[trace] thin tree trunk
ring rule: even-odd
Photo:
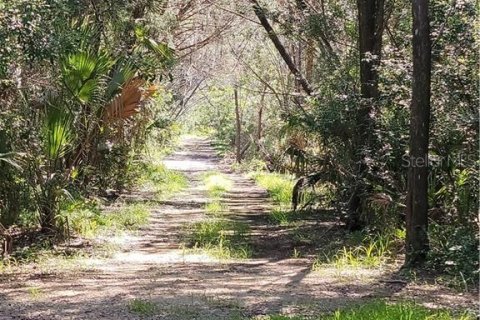
[[[297,66],[300,73],[302,73],[303,65],[302,67],[303,51],[303,46],[302,41],[298,41],[297,45],[296,56],[296,61],[297,59],[296,66]],[[297,91],[301,91],[301,83],[298,81],[296,81],[296,87],[298,88]],[[308,81],[307,79],[306,81]]]
[[[408,188],[406,212],[406,257],[405,266],[421,265],[425,260],[427,251],[429,250],[428,235],[428,157],[430,112],[431,80],[431,47],[428,6],[428,0],[414,0],[412,9],[413,13],[413,75],[411,109],[410,126],[410,153],[408,173]]]
[[[2,246],[2,256],[5,258],[9,256],[12,253],[13,249],[13,239],[9,232],[10,231],[6,228],[0,223],[0,235],[4,238]]]
[[[266,16],[263,8],[259,4],[257,0],[250,0],[253,5],[254,11],[261,24],[267,32],[268,36],[287,65],[290,71],[306,93],[310,96],[313,94],[313,90],[310,84],[301,73],[293,61],[291,57],[287,52],[285,48],[270,24]]]
[[[236,161],[237,163],[241,163],[242,158],[241,141],[241,116],[239,103],[238,94],[238,89],[236,88],[235,87],[234,92],[235,107],[236,123],[235,145],[236,153]]]
[[[263,110],[264,106],[263,105],[263,101],[264,99],[262,97],[262,101],[258,111],[257,122],[257,127],[256,138],[257,146],[258,146],[262,138],[263,130],[262,124],[263,122]]]
[[[257,127],[255,141],[256,146],[256,150],[259,151],[260,147],[260,142],[262,138],[263,132],[263,114],[265,99],[266,91],[267,87],[265,86],[264,90],[261,96],[259,110],[258,108],[257,121]]]
[[[307,45],[306,60],[306,68],[305,73],[307,81],[311,82],[313,78],[314,58],[315,52],[314,43],[312,39],[309,39]]]

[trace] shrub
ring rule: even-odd
[[[85,237],[90,238],[94,237],[100,233],[108,233],[127,230],[135,230],[146,224],[150,215],[150,212],[147,206],[140,204],[127,205],[122,208],[108,212],[101,211],[95,203],[89,202],[76,201],[61,213],[68,222],[72,231]]]
[[[461,284],[466,287],[468,285],[477,285],[479,280],[479,246],[478,231],[472,227],[464,226],[451,226],[432,224],[429,231],[430,239],[429,266],[434,269],[445,273],[451,279],[450,283],[453,285]]]

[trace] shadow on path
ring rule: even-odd
[[[34,268],[20,269],[12,274],[0,275],[0,319],[221,319],[237,319],[241,317],[276,313],[313,315],[375,297],[400,298],[415,292],[416,297],[441,306],[446,300],[459,306],[475,304],[469,296],[454,296],[446,291],[436,291],[434,295],[428,286],[401,286],[380,281],[389,277],[390,273],[371,270],[344,275],[334,270],[319,274],[311,272],[312,258],[317,248],[334,237],[341,237],[343,230],[328,211],[309,217],[293,230],[299,234],[316,234],[310,241],[292,238],[292,228],[274,226],[267,221],[267,213],[272,208],[267,193],[245,177],[228,171],[221,167],[213,149],[207,140],[191,137],[184,140],[179,150],[164,161],[167,167],[184,173],[190,182],[188,188],[168,200],[156,204],[152,211],[151,223],[137,234],[129,235],[125,240],[127,249],[109,259],[88,261],[74,268],[63,269],[60,265],[45,271]],[[229,219],[247,222],[251,228],[250,240],[254,251],[254,258],[242,261],[218,261],[204,254],[186,253],[180,245],[185,224],[205,219],[204,206],[208,200],[201,187],[202,173],[221,169],[235,184],[224,200],[230,210]],[[137,315],[129,309],[132,299],[144,299],[157,305],[154,316]],[[304,250],[306,258],[292,259],[293,249]],[[134,195],[144,201],[151,200],[151,195],[138,192]]]

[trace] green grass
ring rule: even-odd
[[[277,224],[281,226],[290,226],[292,223],[295,217],[295,213],[294,213],[290,211],[283,210],[279,208],[274,208],[268,215],[269,220],[275,224]]]
[[[217,155],[222,157],[226,155],[229,151],[230,153],[231,148],[230,144],[224,142],[218,141],[220,140],[215,139],[212,144],[212,145],[215,150]],[[213,134],[211,133],[207,133],[207,136],[213,136]]]
[[[240,163],[235,163],[232,165],[232,169],[236,171],[243,172],[261,172],[265,170],[267,170],[267,165],[265,161],[258,159],[253,158],[255,159],[246,159],[244,160]]]
[[[133,299],[135,300],[130,301],[128,305],[128,309],[133,313],[144,316],[150,316],[154,315],[157,311],[158,310],[158,306],[154,303],[150,301],[138,299]]]
[[[251,256],[251,248],[245,240],[245,236],[249,229],[247,224],[232,221],[222,218],[228,211],[228,206],[222,203],[221,199],[232,187],[233,182],[223,174],[215,171],[204,173],[203,178],[204,187],[210,200],[205,206],[205,211],[209,218],[199,222],[194,223],[188,226],[187,247],[202,251],[208,254],[221,259],[242,258],[247,258]]]
[[[140,178],[138,183],[144,186],[144,188],[150,189],[154,190],[156,194],[157,200],[163,200],[187,187],[188,181],[186,177],[181,173],[177,171],[167,169],[163,164],[149,164],[151,165],[144,165],[142,177]]]
[[[301,224],[305,219],[311,218],[313,212],[308,210],[302,210],[294,211],[287,209],[282,208],[278,206],[272,209],[274,210],[269,212],[268,217],[271,222],[278,225],[287,227],[291,227],[297,224]]]
[[[88,268],[87,264],[85,263],[87,259],[93,256],[100,258],[106,257],[107,253],[102,246],[94,244],[93,251],[86,251],[81,248],[77,248],[59,247],[55,248],[53,239],[49,240],[42,240],[40,238],[30,245],[16,248],[11,255],[7,258],[0,260],[0,273],[18,272],[17,268],[27,264],[34,264],[37,271],[46,273],[53,272],[58,272],[61,270],[68,271]],[[27,291],[32,297],[42,295],[41,289],[31,288]]]
[[[83,199],[72,202],[65,207],[61,214],[68,223],[73,232],[87,238],[93,238],[102,233],[113,233],[120,231],[136,230],[147,223],[150,213],[148,206],[143,204],[130,204],[126,205],[122,208],[108,212],[100,210],[99,204],[92,201]],[[142,178],[138,181],[146,188],[151,189],[155,192],[155,196],[157,200],[162,200],[180,191],[186,187],[188,183],[186,177],[182,174],[178,172],[166,169],[164,165],[160,164],[153,164],[143,166]]]
[[[232,186],[232,181],[222,174],[217,172],[212,171],[204,174],[203,177],[203,182],[207,191],[208,197],[216,199],[221,198],[225,193],[231,190]]]
[[[118,229],[123,230],[136,230],[143,226],[147,224],[150,216],[150,211],[147,205],[141,204],[131,204],[124,207],[109,214],[105,215],[107,220],[107,226],[111,226]]]
[[[324,317],[325,320],[398,320],[451,320],[455,319],[462,320],[473,320],[474,317],[466,314],[462,315],[454,315],[452,312],[443,310],[434,310],[428,309],[422,306],[411,303],[407,303],[389,304],[383,301],[374,301],[354,308],[336,311],[335,314],[329,317]]]
[[[293,176],[285,175],[276,173],[258,172],[249,173],[249,177],[253,178],[257,183],[257,184],[266,189],[271,197],[275,203],[279,205],[283,208],[290,207],[291,203],[293,186],[295,182]]]
[[[219,201],[214,201],[207,203],[205,206],[205,210],[207,214],[215,216],[219,216],[227,212],[228,212],[228,206],[227,206]]]
[[[246,234],[248,233],[249,229],[248,225],[243,223],[230,221],[223,219],[214,218],[216,219],[209,219],[195,223],[189,226],[189,237],[188,241],[191,247],[202,250],[213,256],[224,259],[237,258],[244,259],[251,256],[251,250],[246,240]]]
[[[40,288],[34,287],[30,287],[29,289],[28,287],[28,292],[31,298],[34,299],[40,298],[43,294],[43,293]]]
[[[34,263],[41,269],[62,268],[68,269],[78,267],[86,258],[94,256],[101,258],[110,256],[121,247],[115,242],[116,238],[111,236],[123,235],[124,232],[135,231],[148,223],[150,215],[150,206],[142,203],[121,204],[116,208],[110,207],[104,210],[100,199],[86,199],[79,196],[75,199],[61,203],[60,212],[57,218],[64,230],[66,235],[74,236],[79,235],[84,238],[93,239],[99,236],[103,236],[113,241],[92,242],[93,250],[82,248],[74,249],[67,247],[58,249],[54,247],[55,240],[43,238],[36,240],[31,244],[16,248],[8,259],[0,259],[0,273],[3,273],[23,264]],[[156,193],[157,198],[164,198],[187,187],[187,180],[184,175],[174,171],[168,170],[160,163],[142,166],[143,175],[139,182],[151,186]]]
[[[150,212],[148,206],[141,204],[128,204],[122,208],[108,212],[102,212],[97,207],[81,206],[71,208],[69,211],[62,213],[68,217],[70,228],[77,234],[81,235],[86,238],[93,238],[102,233],[115,233],[121,231],[136,230],[148,223]]]
[[[361,305],[339,310],[329,315],[315,317],[312,319],[323,320],[474,320],[475,317],[466,313],[462,314],[456,314],[447,310],[432,310],[413,303],[389,303],[382,301],[372,301]],[[300,317],[293,317],[278,315],[272,315],[260,319],[269,320],[305,320],[308,318]]]
[[[316,259],[312,268],[315,271],[319,270],[326,266],[333,266],[338,269],[359,268],[374,268],[382,265],[395,253],[397,238],[392,235],[378,235],[374,236],[368,236],[363,239],[361,243],[355,246],[343,246],[343,248],[333,252],[325,252]]]

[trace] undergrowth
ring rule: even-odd
[[[88,259],[93,257],[98,258],[106,258],[111,256],[113,252],[118,251],[118,246],[109,243],[88,245],[84,247],[76,248],[71,248],[63,246],[55,246],[53,240],[47,239],[37,239],[35,243],[27,246],[22,246],[15,249],[10,256],[0,260],[0,274],[12,272],[17,267],[33,263],[38,271],[45,272],[58,272],[58,270],[69,270],[81,268],[89,269]]]
[[[390,258],[396,254],[399,249],[399,243],[403,242],[404,238],[404,230],[399,230],[393,234],[387,234],[365,235],[361,241],[357,240],[362,233],[349,235],[351,244],[357,242],[357,244],[345,245],[341,249],[329,248],[325,248],[313,263],[312,269],[315,271],[332,266],[338,269],[365,268],[372,268],[379,267],[385,264]]]
[[[469,226],[459,227],[454,225],[450,226],[441,226],[437,224],[431,224],[429,229],[430,243],[430,251],[428,254],[428,260],[427,267],[433,270],[441,271],[442,275],[436,278],[439,281],[457,289],[468,291],[471,286],[478,286],[479,280],[479,245],[478,230],[472,230],[473,228]]]
[[[286,227],[290,227],[294,226],[299,222],[301,225],[302,220],[307,219],[311,216],[314,212],[310,210],[299,210],[295,211],[291,210],[283,209],[277,206],[271,210],[268,214],[268,220],[274,224]]]
[[[138,203],[122,204],[118,207],[102,207],[105,203],[96,198],[87,199],[79,197],[62,202],[60,212],[57,217],[62,223],[68,243],[68,237],[74,237],[78,235],[86,239],[94,239],[100,236],[106,236],[119,235],[125,232],[134,231],[147,224],[150,216],[150,209],[148,204]],[[91,247],[77,250],[71,250],[66,247],[62,249],[55,249],[59,242],[57,238],[40,238],[28,243],[18,246],[10,256],[0,261],[0,272],[22,264],[34,262],[48,267],[51,263],[69,265],[86,256],[106,257],[119,248],[115,243],[100,243],[94,242]],[[138,182],[154,188],[157,198],[164,198],[184,188],[188,184],[185,176],[174,171],[168,170],[162,165],[145,165],[142,179]]]
[[[118,209],[112,210],[108,212],[100,210],[97,206],[84,206],[80,203],[76,203],[68,210],[64,213],[67,217],[71,228],[75,233],[87,238],[93,238],[102,233],[115,233],[123,231],[129,231],[136,230],[147,223],[150,215],[150,211],[147,205],[141,204],[130,204]]]
[[[472,320],[475,318],[471,315],[466,314],[460,315],[454,315],[451,311],[439,310],[432,310],[413,303],[406,303],[390,304],[383,301],[375,301],[355,307],[336,311],[332,316],[322,318],[328,320],[384,320],[388,319],[409,320],[451,320],[455,319],[460,320]]]
[[[227,206],[221,202],[216,200],[206,203],[205,208],[205,212],[210,215],[217,216],[219,216],[225,214],[228,210],[228,206]]]
[[[311,317],[307,319],[325,320],[472,320],[477,319],[471,314],[467,313],[457,314],[448,310],[432,310],[417,304],[408,302],[394,303],[388,303],[384,301],[375,300],[364,304],[337,310],[333,314]],[[301,316],[295,316],[272,315],[254,319],[271,320],[307,320]]]

